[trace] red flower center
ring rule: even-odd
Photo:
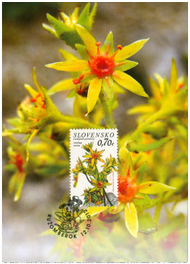
[[[74,85],[75,84],[79,84],[84,77],[86,75],[90,74],[94,74],[99,78],[104,77],[106,80],[109,86],[110,86],[109,82],[108,81],[107,76],[112,75],[113,72],[115,67],[123,64],[123,62],[117,63],[114,62],[114,58],[118,51],[122,49],[122,46],[120,45],[117,46],[117,49],[119,49],[110,56],[108,53],[109,53],[110,46],[109,44],[104,54],[100,53],[100,51],[99,47],[101,44],[101,42],[97,42],[99,43],[96,43],[97,49],[97,54],[94,56],[92,56],[86,49],[86,51],[89,56],[91,60],[89,61],[88,61],[91,71],[87,73],[83,74],[80,75],[79,78],[73,80]]]
[[[103,183],[99,181],[97,184],[97,187],[101,188],[103,185]]]
[[[92,158],[95,159],[99,158],[98,157],[98,152],[97,154],[96,152],[92,154]]]
[[[89,65],[93,74],[97,75],[97,77],[104,77],[112,74],[115,66],[114,59],[114,57],[110,56],[107,54],[96,54],[96,56],[92,57],[90,62],[89,60]]]
[[[119,185],[118,189],[119,191],[119,195],[118,197],[120,202],[130,202],[134,197],[136,193],[138,188],[134,181],[134,180],[127,176],[123,177],[120,177],[119,180]]]

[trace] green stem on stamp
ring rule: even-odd
[[[108,129],[109,128],[115,128],[116,126],[111,112],[106,100],[105,96],[104,91],[101,90],[99,97],[101,102],[102,108],[103,114],[104,112],[105,123]]]
[[[89,183],[92,185],[92,184],[87,175],[84,173]]]
[[[107,195],[105,190],[104,189],[103,187],[103,192],[109,202],[111,206],[113,206]]]
[[[105,199],[105,195],[103,196],[104,202],[104,206],[106,206]]]

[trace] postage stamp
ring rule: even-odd
[[[83,207],[96,206],[113,206],[117,205],[118,201],[118,149],[117,145],[118,139],[118,133],[117,129],[70,129],[70,185],[71,183],[70,197],[77,196],[83,203]]]

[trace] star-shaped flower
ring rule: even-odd
[[[131,56],[138,52],[149,39],[143,39],[135,42],[127,46],[123,47],[120,45],[117,46],[117,49],[114,53],[113,44],[113,37],[112,32],[109,33],[103,45],[101,47],[101,43],[96,41],[96,40],[85,28],[80,25],[74,25],[77,31],[83,41],[85,45],[77,44],[75,45],[82,59],[77,59],[68,60],[60,62],[52,63],[45,66],[51,68],[62,71],[75,72],[79,72],[79,77],[73,80],[74,84],[79,84],[89,82],[89,85],[87,99],[88,114],[92,111],[98,99],[101,89],[103,89],[107,95],[109,99],[113,98],[113,91],[115,87],[121,86],[127,89],[132,92],[141,96],[148,97],[143,88],[139,83],[130,76],[123,72],[134,67],[138,64],[132,61],[126,60]]]
[[[87,154],[82,157],[87,158],[83,161],[89,163],[92,167],[98,162],[96,161],[104,162],[104,161],[101,157],[103,156],[101,155],[104,151],[105,150],[97,151],[97,149],[95,150],[92,149],[90,145],[91,144],[83,146],[84,149],[87,150],[88,153],[85,153]]]

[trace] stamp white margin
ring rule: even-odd
[[[81,146],[93,142],[93,151],[97,148],[98,152],[104,149],[106,150],[102,153],[102,159],[110,158],[110,154],[116,159],[118,164],[118,129],[110,129],[104,128],[102,129],[70,129],[70,198],[74,196],[78,196],[84,204],[84,196],[82,196],[84,189],[92,186],[87,180],[84,174],[79,173],[78,183],[76,189],[73,185],[74,183],[73,178],[73,174],[71,171],[75,168],[78,158],[82,160],[85,159],[81,156],[84,156],[86,152]],[[118,199],[118,172],[114,171],[107,177],[108,181],[112,184],[106,188],[106,192],[112,192]],[[108,140],[112,140],[115,144],[112,146],[98,146],[97,143],[100,139],[104,144],[104,137],[109,134]],[[103,163],[99,162],[98,167],[100,169]],[[88,205],[84,207],[90,207]],[[89,205],[92,206],[97,206],[95,205]],[[118,169],[118,165],[116,168]],[[105,205],[100,205],[103,206]]]

